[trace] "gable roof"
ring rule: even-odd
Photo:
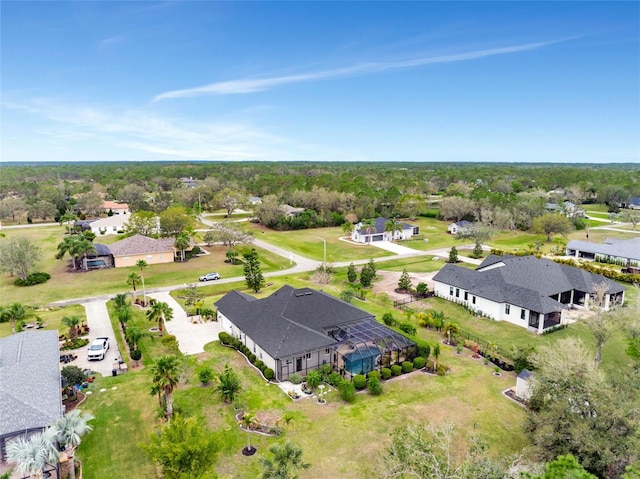
[[[109,209],[114,210],[118,209],[119,210],[125,209],[129,209],[129,205],[126,203],[119,203],[112,201],[105,200],[102,207],[107,210]]]
[[[115,226],[118,227],[123,227],[126,222],[130,221],[128,215],[115,215],[93,220],[90,224],[91,228],[107,228]]]
[[[270,355],[277,359],[291,356],[296,354],[331,346],[340,341],[328,335],[328,331],[335,327],[359,322],[368,318],[374,318],[371,314],[323,292],[307,288],[298,289],[285,285],[270,296],[262,299],[256,299],[235,291],[228,293],[215,303],[218,310]]]
[[[597,254],[620,257],[640,261],[640,237],[636,237],[628,240],[607,238],[603,244],[589,242],[578,240],[572,240],[567,244],[566,248],[576,250]]]
[[[383,217],[379,217],[375,219],[375,224],[373,230],[369,233],[367,232],[366,234],[383,234],[385,231],[385,224],[389,221],[388,218]],[[358,223],[357,228],[356,227],[358,233],[363,234],[367,231],[366,227],[362,227],[362,223]],[[403,230],[409,229],[413,229],[414,227],[413,225],[406,223],[400,223]]]
[[[109,245],[109,249],[114,256],[125,256],[141,254],[148,254],[166,252],[174,252],[174,248],[173,245],[175,241],[173,238],[154,239],[138,234]]]
[[[284,214],[289,215],[293,215],[299,213],[305,212],[305,208],[301,208],[295,207],[287,204],[283,204],[278,207],[279,211]]]
[[[450,224],[449,226],[453,226],[454,225],[460,228],[468,227],[473,225],[473,222],[466,220],[460,220],[462,221],[455,222]]]
[[[61,398],[61,382],[59,362],[59,347],[57,331],[31,331],[19,333],[0,339],[0,436],[23,430],[45,427],[59,419],[63,413]]]
[[[590,293],[594,292],[596,285],[604,282],[608,287],[608,293],[617,293],[627,289],[605,277],[587,272],[582,269],[556,263],[546,259],[539,259],[533,256],[518,257],[510,255],[501,256],[489,255],[474,271],[448,263],[434,276],[433,280],[467,290],[472,294],[499,303],[507,303],[544,314],[560,310],[567,307],[549,296],[573,290],[577,290]]]

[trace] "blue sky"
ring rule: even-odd
[[[395,161],[640,162],[640,3],[634,2],[59,2],[1,2],[2,105],[1,138],[2,161],[113,161],[120,160]]]

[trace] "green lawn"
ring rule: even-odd
[[[66,332],[68,328],[62,325],[62,318],[66,316],[79,316],[83,321],[86,320],[86,312],[83,306],[79,305],[70,305],[65,307],[45,308],[34,311],[35,316],[41,318],[44,323],[43,330],[56,330],[62,333]],[[8,322],[4,323],[0,323],[0,337],[4,337],[11,334],[11,324]],[[31,318],[25,321],[28,323],[34,323],[37,318]]]
[[[0,277],[0,304],[19,302],[27,304],[41,305],[56,301],[129,291],[130,287],[126,283],[126,279],[131,272],[139,272],[136,267],[122,268],[114,268],[85,272],[68,269],[69,259],[57,260],[54,257],[57,245],[64,238],[64,227],[48,227],[17,230],[6,230],[6,237],[25,236],[40,245],[43,252],[43,261],[41,270],[49,273],[53,277],[47,283],[28,287],[16,287],[13,283],[14,279],[5,274]],[[225,263],[227,249],[221,246],[204,248],[212,254],[197,257],[187,261],[153,265],[149,266],[144,272],[146,288],[151,288],[191,282],[197,282],[199,276],[211,271],[217,271],[224,277],[243,276],[242,266]],[[264,272],[282,270],[290,267],[289,260],[257,247]],[[96,238],[96,242],[110,243],[118,240],[114,234]],[[251,246],[246,245],[236,248],[240,253],[247,251]]]
[[[231,406],[222,404],[212,387],[201,387],[196,377],[197,364],[207,364],[219,373],[227,363],[241,376],[243,388],[239,401],[245,409],[273,423],[286,412],[293,413],[294,421],[285,431],[284,438],[303,447],[305,460],[313,464],[306,477],[323,478],[361,478],[374,466],[374,459],[388,443],[389,434],[396,426],[414,422],[416,418],[437,423],[447,419],[456,423],[463,439],[472,433],[475,425],[491,445],[491,452],[496,455],[514,453],[526,446],[526,439],[522,431],[525,415],[525,410],[500,396],[502,390],[514,384],[515,375],[492,376],[491,369],[468,357],[459,357],[446,347],[440,358],[452,368],[451,375],[444,377],[432,376],[419,372],[384,383],[384,395],[372,398],[367,392],[358,394],[355,403],[348,405],[341,402],[334,393],[329,394],[327,406],[319,406],[311,400],[292,401],[274,385],[266,385],[238,354],[215,343],[207,345],[205,354],[188,358],[187,383],[182,383],[174,395],[176,412],[196,417],[210,428],[219,441],[220,449],[216,469],[221,478],[243,477],[257,477],[259,473],[258,457],[273,444],[284,439],[252,435],[252,444],[258,448],[258,455],[250,457],[241,456],[240,450],[246,443],[246,435],[236,427]],[[158,407],[157,399],[147,394],[151,383],[146,369],[115,377],[100,378],[92,386],[93,393],[82,406],[97,417],[93,423],[95,431],[87,436],[77,452],[84,465],[84,478],[103,478],[155,477],[154,468],[136,445],[147,442],[156,422]]]
[[[324,245],[323,238],[326,242],[327,263],[332,263],[390,256],[392,253],[386,251],[370,245],[358,245],[338,239],[344,236],[342,229],[337,227],[308,229],[278,232],[250,222],[246,227],[252,231],[257,239],[263,240],[278,246],[286,250],[317,261],[323,261],[324,251]]]

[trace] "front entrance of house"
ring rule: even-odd
[[[298,372],[302,371],[302,357],[298,357],[297,359],[296,357],[296,372]]]

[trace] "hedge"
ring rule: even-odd
[[[399,376],[402,372],[402,367],[399,365],[392,365],[391,368],[391,372],[392,376]]]
[[[382,386],[379,378],[374,376],[370,378],[367,386],[370,393],[372,395],[376,396],[382,394]]]
[[[390,368],[382,368],[381,371],[381,377],[386,380],[390,378],[392,374],[392,372]]]
[[[381,375],[379,371],[375,370],[371,370],[367,375],[367,378],[370,379],[375,378],[380,379]]]
[[[40,284],[44,283],[52,277],[48,273],[42,272],[37,272],[28,275],[26,279],[17,278],[13,283],[17,286],[28,286]]]
[[[266,379],[269,380],[273,379],[275,376],[273,369],[269,368],[266,368],[263,373]]]

